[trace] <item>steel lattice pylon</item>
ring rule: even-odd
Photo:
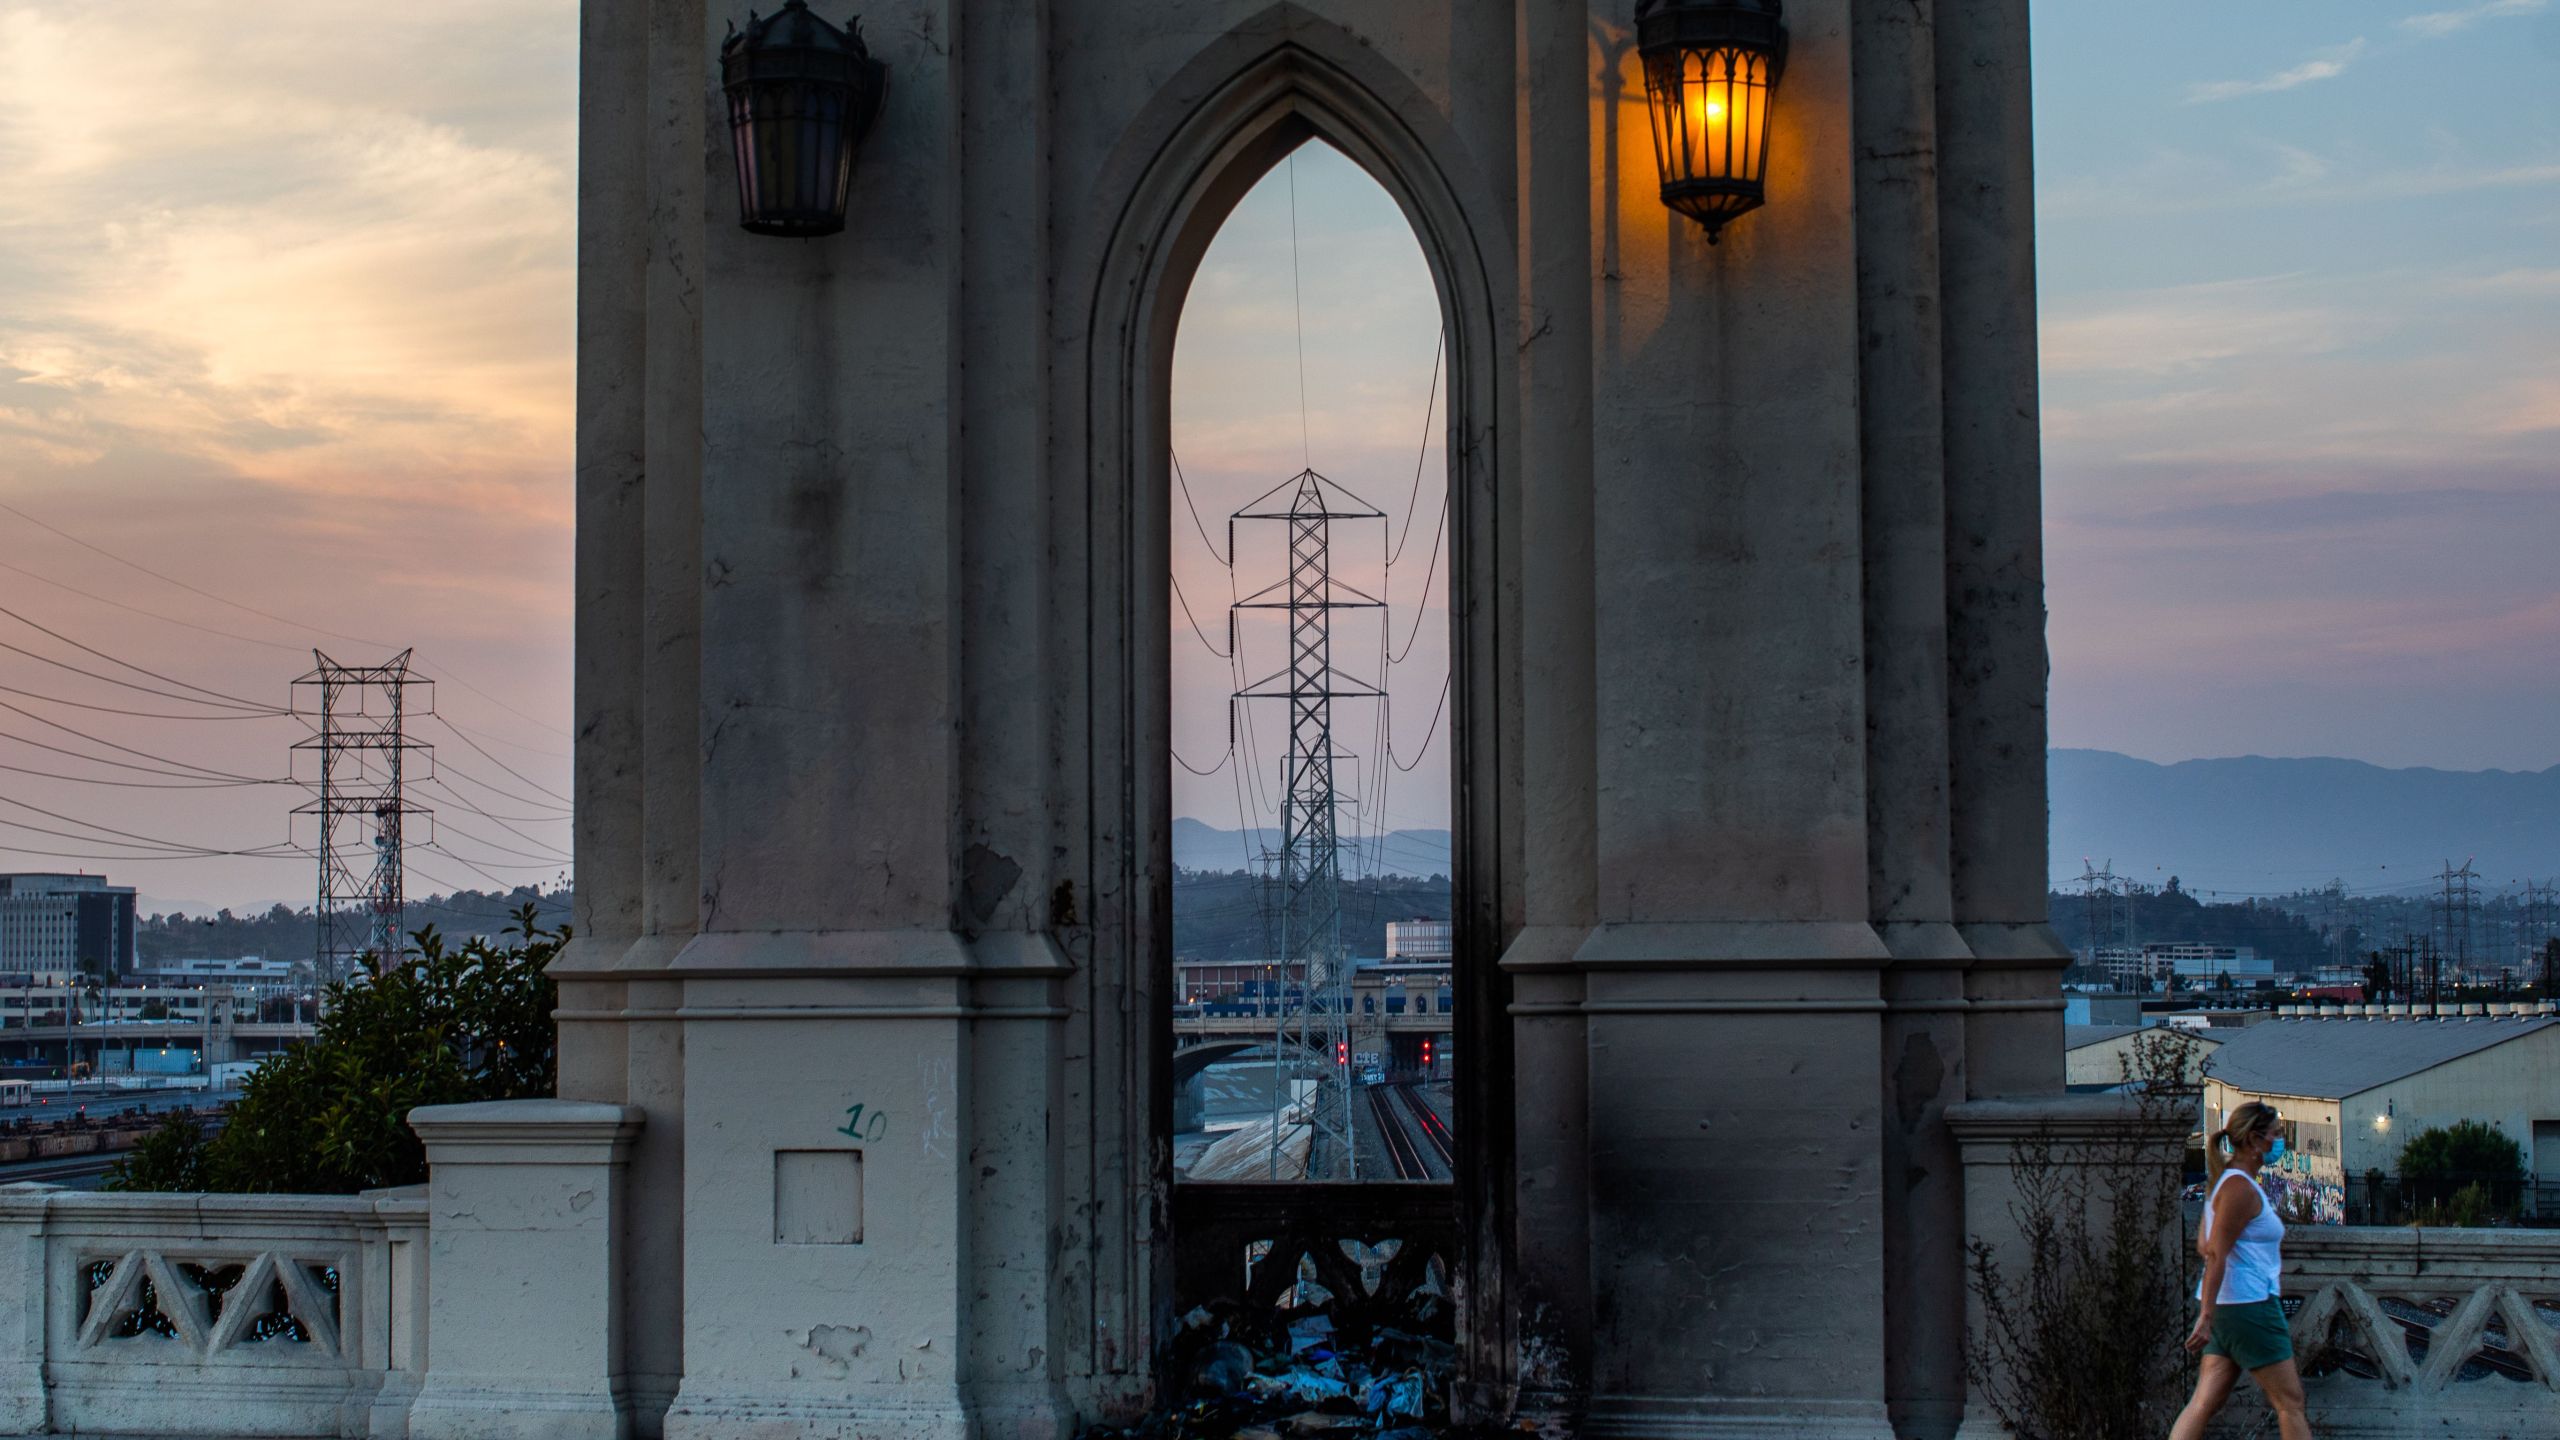
[[[313,716],[316,733],[293,748],[317,756],[316,797],[294,812],[317,817],[316,965],[324,982],[346,978],[359,955],[370,953],[382,963],[403,950],[404,849],[411,837],[408,819],[432,814],[406,800],[406,783],[426,778],[432,747],[406,737],[407,721],[432,712],[431,691],[414,701],[408,692],[433,683],[411,672],[406,649],[383,666],[345,666],[314,650],[316,669],[297,680],[297,713]],[[317,709],[305,711],[298,698],[313,691]]]
[[[1279,1178],[1282,1138],[1303,1098],[1310,1135],[1306,1179],[1356,1179],[1354,1080],[1349,1054],[1351,966],[1342,945],[1338,811],[1346,802],[1337,785],[1332,705],[1339,699],[1383,700],[1378,687],[1342,674],[1332,664],[1331,615],[1336,609],[1379,608],[1384,602],[1341,582],[1332,574],[1331,533],[1335,521],[1373,519],[1385,524],[1384,514],[1308,468],[1229,517],[1229,555],[1239,520],[1287,524],[1289,573],[1284,580],[1237,601],[1230,612],[1230,653],[1234,653],[1237,611],[1285,610],[1290,651],[1286,668],[1233,693],[1233,704],[1262,699],[1286,703],[1289,747],[1282,761],[1282,845],[1271,862],[1279,900],[1280,1001],[1275,1015],[1270,1163],[1272,1178]],[[1286,507],[1263,508],[1286,493]]]

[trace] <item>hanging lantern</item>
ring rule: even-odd
[[[733,26],[721,49],[722,76],[729,109],[738,179],[741,227],[757,234],[810,237],[837,233],[844,225],[856,147],[876,117],[884,89],[886,66],[870,56],[859,35],[858,18],[839,29],[809,11],[803,0],[787,0],[776,14],[760,20],[752,10],[743,31]]]
[[[1723,224],[1763,204],[1770,110],[1786,48],[1779,0],[1641,0],[1636,13],[1639,51],[1644,69],[1663,203],[1705,226],[1712,244]]]

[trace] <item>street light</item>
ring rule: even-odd
[[[803,0],[788,0],[779,11],[762,20],[751,10],[744,31],[733,26],[721,49],[721,69],[729,112],[738,179],[741,227],[755,234],[817,238],[844,228],[855,149],[876,118],[885,86],[886,66],[869,56],[854,18],[841,30],[809,11]]]
[[[1787,45],[1778,0],[1641,0],[1636,13],[1639,52],[1644,69],[1663,203],[1705,226],[1711,245],[1724,224],[1764,203],[1769,117]]]

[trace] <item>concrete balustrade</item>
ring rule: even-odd
[[[532,1100],[421,1109],[411,1119],[430,1151],[432,1185],[352,1196],[79,1193],[30,1184],[0,1186],[0,1436],[67,1434],[211,1437],[622,1437],[631,1433],[618,1315],[623,1159],[639,1117],[622,1106]]]
[[[2341,1440],[2391,1440],[2419,1436],[2493,1436],[2513,1440],[2560,1440],[2560,1231],[2369,1227],[2295,1227],[2285,1241],[2285,1292],[2316,1433]],[[2266,1419],[2263,1405],[2244,1395],[2228,1413],[2227,1434],[2244,1435]]]
[[[82,1193],[22,1184],[0,1187],[0,1435],[402,1436],[425,1356],[427,1211],[422,1191],[386,1191],[357,1196],[201,1195]]]

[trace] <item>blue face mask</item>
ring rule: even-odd
[[[2278,1136],[2272,1142],[2266,1158],[2269,1163],[2281,1160],[2286,1153],[2286,1143],[2283,1137]]]

